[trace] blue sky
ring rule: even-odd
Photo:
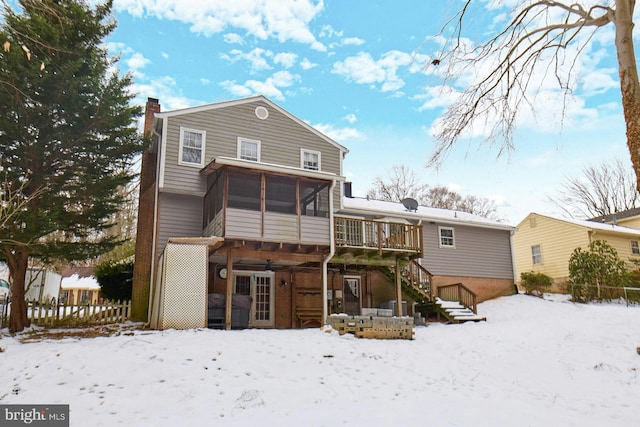
[[[446,185],[460,193],[486,197],[496,200],[499,216],[514,226],[531,211],[560,216],[562,211],[546,199],[557,194],[566,176],[579,176],[585,166],[619,158],[628,162],[611,31],[606,29],[592,41],[579,64],[581,72],[561,129],[562,112],[555,91],[546,84],[535,105],[536,115],[523,113],[515,140],[517,151],[497,159],[497,149],[467,139],[454,148],[439,169],[424,168],[434,148],[431,130],[449,98],[440,92],[439,75],[423,66],[437,54],[438,45],[431,38],[462,2],[456,1],[437,2],[420,0],[381,1],[343,0],[115,0],[118,27],[108,40],[110,51],[121,54],[120,71],[133,73],[140,104],[150,96],[160,98],[163,110],[167,110],[262,94],[350,149],[344,164],[345,176],[352,182],[355,194],[363,197],[376,176],[385,176],[393,165],[406,165],[415,172],[423,184]],[[490,3],[479,0],[474,22],[475,33],[466,34],[472,43],[497,26],[504,9],[488,8]]]

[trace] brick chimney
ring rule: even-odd
[[[149,318],[149,299],[152,280],[153,249],[154,241],[154,220],[157,153],[149,148],[142,153],[140,179],[136,246],[135,261],[134,265],[131,310],[131,320],[147,322]],[[154,114],[160,111],[159,99],[149,97],[145,107],[144,134],[149,137],[153,129]]]
[[[157,98],[148,97],[148,99],[145,108],[144,133],[147,135],[151,134],[153,129],[153,125],[154,113],[161,112],[161,106]]]

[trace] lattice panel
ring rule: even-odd
[[[181,329],[200,328],[206,326],[207,277],[207,245],[168,244],[165,249],[164,286],[162,329]]]

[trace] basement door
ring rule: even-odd
[[[257,272],[239,272],[234,274],[235,280],[235,293],[245,295],[251,295],[252,301],[249,323],[250,327],[274,327],[274,288],[273,290],[274,277],[273,273]]]
[[[343,293],[344,312],[349,315],[360,315],[360,294],[361,288],[360,277],[356,276],[354,277],[345,276],[344,280]]]

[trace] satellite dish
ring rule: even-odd
[[[402,203],[407,210],[410,211],[417,211],[418,207],[418,203],[415,199],[411,198],[406,198],[402,200]]]

